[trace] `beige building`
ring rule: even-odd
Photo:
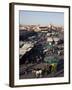
[[[54,37],[53,39],[56,45],[58,43],[59,39],[60,38]]]
[[[47,39],[47,43],[48,41],[50,46],[51,45],[53,41],[53,38],[52,37],[48,37]]]

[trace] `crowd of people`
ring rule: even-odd
[[[64,42],[63,38],[60,38],[59,35],[59,34],[63,34],[57,31],[54,32],[53,30],[49,30],[49,32],[36,32],[32,31],[34,32],[30,31],[32,32],[28,31],[26,32],[25,30],[23,34],[23,31],[20,36],[20,41],[26,42],[30,42],[34,43],[34,45],[31,50],[27,52],[21,57],[19,61],[21,67],[21,65],[27,66],[25,65],[33,63],[32,64],[32,65],[35,64],[46,63],[46,68],[42,69],[44,68],[40,68],[36,66],[37,67],[36,69],[34,68],[29,72],[33,73],[34,76],[38,77],[42,77],[49,74],[53,72],[56,72],[64,68],[64,56],[63,58],[64,54],[64,49],[63,45],[64,47]],[[47,41],[48,37],[49,38],[51,37],[53,40]],[[56,59],[52,59],[52,61],[50,57],[57,57]],[[50,35],[49,37],[48,34],[48,33],[55,33],[53,35],[51,34]],[[56,40],[57,36],[59,39],[57,41],[53,41]],[[55,34],[55,37],[54,35]],[[27,70],[26,71],[27,73]]]

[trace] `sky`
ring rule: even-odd
[[[26,25],[32,25],[30,24],[38,25],[38,24],[42,25],[55,24],[60,25],[64,25],[64,13],[62,12],[53,12],[39,11],[30,11],[20,10],[19,13],[19,24]]]

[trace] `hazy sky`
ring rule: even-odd
[[[49,23],[53,24],[57,24],[64,25],[64,13],[62,12],[52,12],[38,11],[28,11],[20,10],[19,13],[19,23],[22,24],[26,24],[24,25],[28,24],[26,25],[31,24],[35,24],[48,25]]]

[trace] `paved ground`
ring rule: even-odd
[[[35,74],[32,73],[33,68],[36,68],[34,67],[39,68],[39,67],[43,68],[45,64],[41,63],[40,64],[36,64],[32,65],[31,64],[27,66],[29,68],[26,68],[26,66],[22,65],[20,69],[20,79],[27,79],[25,78],[29,79],[32,78],[36,78]],[[54,73],[54,72],[51,73],[47,75],[48,74],[44,74],[41,78],[45,78],[54,77],[63,77],[64,76],[64,72],[63,69],[59,71]],[[24,72],[27,71],[27,73]]]

